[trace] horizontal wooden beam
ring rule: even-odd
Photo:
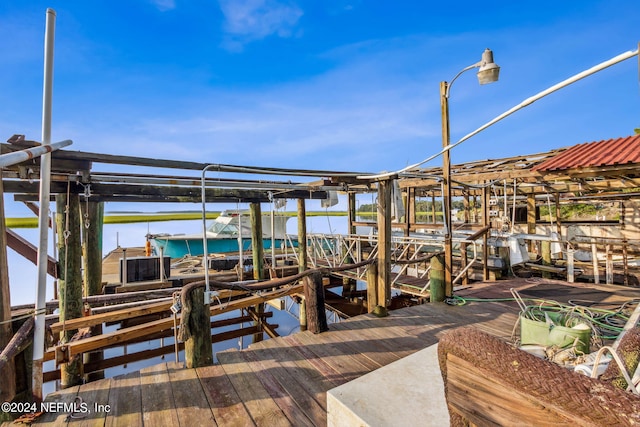
[[[180,202],[201,202],[201,188],[184,186],[118,184],[106,184],[96,183],[91,185],[91,200],[102,201]],[[205,190],[206,202],[235,202],[239,201],[252,202],[270,202],[269,190],[234,189],[230,188],[208,188]],[[39,186],[38,182],[31,182],[24,180],[5,180],[4,185],[4,193],[22,194],[14,199],[21,201],[31,201],[38,200]],[[327,191],[290,190],[286,192],[286,198],[297,199],[326,199]],[[67,183],[61,182],[51,182],[50,190],[53,195],[67,193]],[[72,183],[69,187],[69,192],[80,194],[84,193],[85,189],[81,184]]]
[[[173,318],[165,318],[93,337],[67,343],[48,350],[44,356],[44,361],[51,360],[55,358],[56,349],[64,347],[66,356],[70,358],[75,355],[113,345],[126,343],[130,340],[145,336],[154,333],[173,328]],[[301,282],[295,285],[288,286],[278,290],[227,302],[221,304],[211,305],[210,312],[212,316],[247,307],[276,298],[301,292],[305,288]]]

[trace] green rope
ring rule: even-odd
[[[628,306],[640,302],[636,299],[625,302],[616,309],[607,309],[590,306],[590,307],[573,304],[565,304],[550,300],[530,298],[524,298],[520,300],[535,304],[527,305],[521,315],[536,321],[546,321],[545,312],[556,313],[563,316],[566,325],[573,326],[580,322],[587,322],[601,339],[615,339],[623,329],[629,317],[624,311]],[[470,302],[516,302],[516,298],[475,298],[455,295],[445,300],[448,305],[463,306]],[[596,305],[600,304],[611,306],[611,303],[600,303],[589,301],[575,300]]]

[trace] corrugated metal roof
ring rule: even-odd
[[[543,171],[562,170],[574,168],[580,168],[619,165],[626,164],[640,163],[640,135],[636,135],[627,137],[580,144],[571,147],[554,157],[532,168],[535,171]]]

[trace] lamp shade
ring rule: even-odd
[[[487,48],[483,53],[478,72],[477,73],[478,80],[481,85],[490,83],[498,81],[500,68],[494,61],[493,58],[493,54],[491,50]]]

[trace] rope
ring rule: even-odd
[[[46,308],[42,308],[38,310],[31,310],[28,312],[24,314],[19,316],[13,317],[4,321],[0,321],[0,325],[12,323],[12,322],[25,319],[32,317],[35,317],[35,315],[41,315],[46,314]]]
[[[616,339],[630,316],[624,312],[630,305],[640,303],[638,299],[628,300],[615,309],[607,309],[592,307],[601,303],[585,300],[574,300],[566,304],[550,300],[531,298],[482,298],[462,297],[455,295],[445,300],[448,305],[461,306],[471,302],[515,302],[524,301],[535,304],[526,305],[521,311],[521,315],[531,320],[546,321],[544,312],[554,312],[562,315],[565,323],[561,326],[570,327],[580,322],[584,322],[592,328],[592,335],[596,341]],[[592,306],[576,305],[576,302],[588,303]],[[613,304],[607,303],[610,307]]]

